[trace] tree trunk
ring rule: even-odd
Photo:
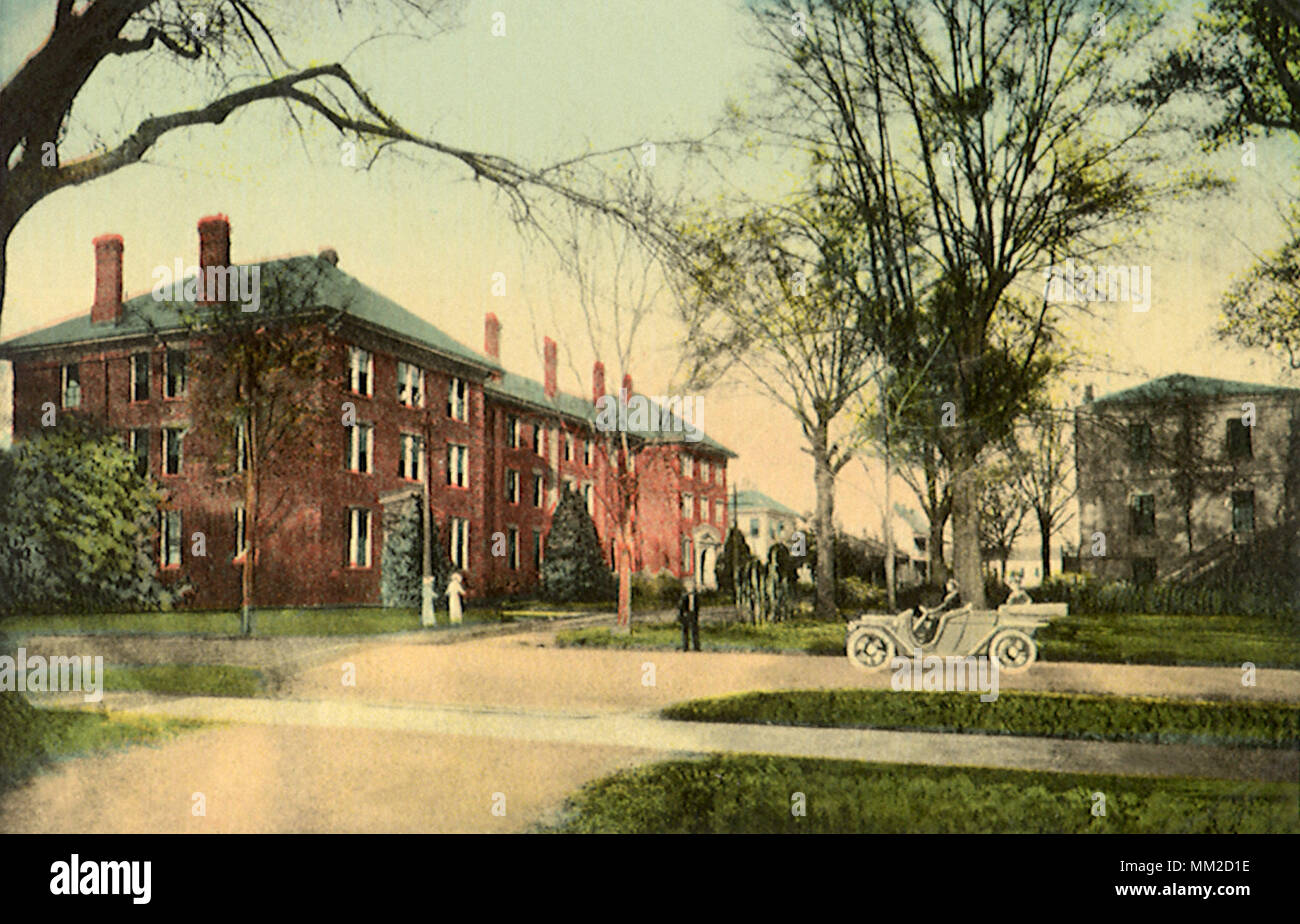
[[[973,462],[963,459],[963,464],[954,467],[952,486],[953,550],[954,567],[963,603],[972,603],[977,610],[987,608],[984,590],[981,548],[979,532],[979,487],[977,473]]]
[[[888,446],[888,439],[886,439],[885,466],[885,509],[883,521],[883,528],[886,552],[885,569],[885,576],[887,595],[887,609],[892,613],[896,608],[896,595],[895,552],[892,525],[892,496],[890,482],[892,478],[892,468]]]
[[[947,517],[941,517],[936,513],[930,520],[930,527],[927,551],[927,560],[929,568],[928,579],[929,583],[942,586],[948,580],[948,569],[943,553],[943,538]]]
[[[241,578],[241,608],[240,631],[242,637],[250,637],[253,632],[253,611],[255,584],[255,567],[257,551],[258,495],[257,473],[258,469],[258,435],[255,423],[256,414],[250,413],[245,419],[245,446],[247,453],[245,469],[245,556]]]
[[[814,528],[817,536],[818,548],[816,576],[816,616],[821,619],[831,619],[837,616],[834,565],[833,508],[835,474],[832,469],[829,454],[827,426],[820,423],[815,431],[812,446],[815,468],[816,508]]]
[[[629,531],[626,524],[620,527],[620,534],[617,546],[618,558],[618,591],[617,614],[617,631],[625,633],[630,631],[630,589],[631,567],[631,548],[628,535]]]
[[[1044,511],[1038,513],[1038,520],[1040,532],[1041,566],[1041,581],[1047,581],[1051,573],[1051,543],[1052,517],[1050,513]]]

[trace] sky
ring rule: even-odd
[[[576,317],[571,286],[548,253],[521,240],[503,197],[447,160],[384,156],[369,171],[344,165],[338,137],[324,130],[295,131],[276,103],[238,112],[219,127],[201,127],[166,137],[143,163],[46,199],[24,218],[10,242],[7,290],[0,340],[88,311],[93,293],[92,237],[109,232],[123,235],[126,296],[150,289],[153,267],[196,259],[196,219],[218,211],[230,217],[235,262],[335,248],[342,268],[472,348],[481,349],[485,311],[502,319],[502,359],[508,369],[540,378],[542,337],[553,336],[561,345],[561,388],[587,395],[592,354]],[[414,36],[406,26],[364,14],[339,22],[330,4],[275,4],[276,25],[289,58],[297,65],[342,59],[367,90],[407,127],[456,145],[539,164],[611,146],[704,133],[719,119],[728,98],[747,99],[763,61],[746,37],[750,19],[739,0],[470,0],[453,28],[434,38]],[[1235,147],[1216,153],[1212,165],[1237,182],[1230,195],[1177,206],[1146,224],[1131,262],[1151,265],[1152,301],[1146,313],[1115,304],[1069,333],[1092,353],[1098,367],[1067,383],[1072,396],[1091,383],[1099,394],[1176,372],[1264,382],[1280,382],[1276,361],[1214,339],[1218,298],[1234,277],[1282,240],[1278,201],[1294,186],[1295,147],[1289,141],[1261,141],[1249,167]],[[724,382],[705,395],[703,423],[709,434],[738,453],[730,468],[733,483],[758,489],[800,511],[814,507],[812,464],[791,414],[742,383]],[[117,59],[96,70],[74,109],[68,151],[115,141],[144,115],[198,104],[213,96],[215,85],[148,61]],[[0,0],[0,80],[12,74],[49,33],[53,4],[47,0]],[[847,466],[837,489],[837,518],[850,533],[878,532],[882,478],[873,460]],[[653,394],[666,385],[681,332],[666,316],[647,333],[631,364],[636,390]],[[0,371],[0,431],[8,431],[8,369]],[[658,150],[656,168],[672,174],[672,150]],[[492,295],[494,273],[505,273],[506,295]],[[1178,167],[1202,163],[1190,144]],[[505,36],[492,35],[497,13],[504,14]]]

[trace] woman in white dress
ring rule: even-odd
[[[449,620],[451,624],[460,624],[462,620],[462,606],[461,599],[465,592],[463,587],[461,574],[457,572],[451,575],[446,593],[449,603]]]

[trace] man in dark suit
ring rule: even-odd
[[[699,598],[693,582],[688,580],[686,584],[686,589],[679,602],[678,611],[678,619],[682,629],[682,637],[683,651],[689,651],[688,642],[688,633],[695,651],[700,651],[699,628]]]

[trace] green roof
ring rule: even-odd
[[[313,256],[299,256],[243,266],[259,266],[264,298],[267,285],[277,279],[286,279],[292,284],[305,283],[309,278],[314,289],[310,298],[302,298],[303,307],[336,309],[344,315],[384,330],[445,356],[489,370],[500,369],[499,364],[461,344],[433,325],[403,308],[395,302],[361,283],[329,262]],[[186,329],[182,311],[193,310],[192,303],[154,298],[151,292],[124,301],[121,319],[115,324],[91,322],[89,311],[77,317],[0,343],[0,357],[11,359],[16,352],[80,343],[130,338],[153,333],[173,333]]]
[[[743,490],[736,493],[734,506],[737,511],[744,509],[760,509],[773,511],[796,518],[802,515],[757,490]]]
[[[491,379],[484,385],[487,391],[535,409],[562,415],[591,424],[595,424],[597,409],[591,400],[559,391],[553,399],[548,397],[542,384],[510,372],[503,372],[499,379]],[[669,426],[656,430],[629,430],[635,435],[650,442],[697,445],[729,457],[736,457],[734,452],[704,434],[699,441],[686,440],[684,423],[678,428],[678,417],[669,411]],[[662,421],[664,416],[657,404],[647,398],[653,419]]]
[[[1166,400],[1193,397],[1209,398],[1242,395],[1300,395],[1300,389],[1181,374],[1173,374],[1126,389],[1108,394],[1095,400],[1093,404],[1157,403]]]

